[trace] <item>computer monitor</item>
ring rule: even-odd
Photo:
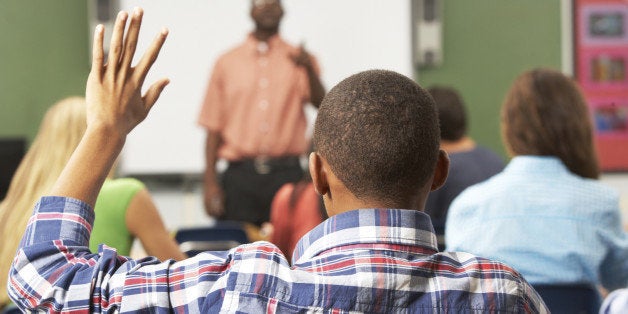
[[[26,151],[26,140],[23,138],[0,138],[0,200],[4,199],[8,190],[12,178]]]

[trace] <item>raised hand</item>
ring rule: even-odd
[[[131,64],[136,48],[143,15],[142,9],[136,7],[131,16],[131,20],[125,37],[124,30],[128,17],[127,13],[123,11],[118,14],[114,27],[111,39],[109,55],[106,64],[103,64],[104,58],[103,46],[104,28],[101,24],[96,27],[93,45],[92,68],[88,78],[86,89],[87,111],[87,121],[88,127],[103,127],[114,135],[126,136],[130,131],[144,119],[160,95],[165,86],[169,83],[168,79],[161,79],[151,85],[142,97],[141,90],[146,76],[156,59],[167,36],[168,32],[165,28],[159,33],[141,59],[134,68]]]
[[[97,26],[94,38],[92,68],[87,81],[86,91],[87,113],[87,129],[81,141],[50,192],[54,196],[65,196],[81,200],[93,206],[101,187],[115,160],[122,149],[128,133],[144,119],[160,95],[165,86],[169,83],[169,79],[161,79],[151,85],[143,96],[140,92],[147,74],[156,59],[168,33],[165,28],[160,32],[134,68],[131,64],[137,44],[143,12],[140,8],[136,8],[133,12],[126,36],[124,30],[129,15],[125,12],[119,12],[114,26],[107,63],[103,65],[104,59],[103,45],[104,29],[102,25]]]
[[[325,95],[325,89],[321,81],[317,72],[314,67],[311,55],[306,51],[304,46],[302,43],[297,54],[291,54],[290,57],[297,66],[303,67],[306,71],[308,77],[308,81],[310,90],[310,102],[317,108],[319,107]]]

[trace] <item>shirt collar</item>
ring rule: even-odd
[[[535,173],[549,174],[547,173],[559,174],[568,173],[569,171],[559,158],[552,156],[542,156],[525,155],[521,156],[517,156],[511,159],[511,160],[505,168],[503,172],[522,173],[530,174]]]
[[[251,50],[256,53],[258,52],[258,46],[263,43],[255,38],[251,32],[247,37],[245,42],[247,47]],[[269,38],[266,42],[268,51],[275,49],[280,45],[284,43],[280,36],[277,34]]]
[[[340,249],[344,246],[374,244],[401,247],[417,252],[423,252],[437,253],[437,241],[431,221],[428,215],[417,210],[395,209],[358,209],[335,215],[329,218],[302,237],[297,244],[292,258],[293,264],[310,259],[325,251],[332,249]]]

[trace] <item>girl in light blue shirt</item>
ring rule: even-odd
[[[514,267],[532,284],[582,284],[601,285],[609,290],[628,286],[628,238],[622,229],[617,192],[598,182],[599,168],[593,142],[591,123],[587,106],[579,89],[573,81],[557,71],[545,69],[536,69],[524,73],[517,78],[504,100],[501,113],[502,135],[509,154],[513,157],[504,171],[484,182],[467,189],[454,200],[450,208],[446,226],[446,245],[448,251],[464,251],[504,262]]]

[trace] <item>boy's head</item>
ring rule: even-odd
[[[465,106],[462,98],[456,90],[452,88],[443,86],[434,86],[427,89],[434,100],[437,108],[440,126],[440,132],[441,140],[454,142],[460,140],[465,136],[467,129],[467,120]]]
[[[369,204],[380,204],[392,207],[408,206],[417,200],[424,186],[437,187],[444,182],[442,164],[446,163],[444,173],[445,178],[448,165],[446,155],[439,152],[439,130],[437,114],[433,100],[426,91],[409,78],[395,72],[380,70],[370,70],[350,76],[331,89],[322,102],[316,120],[313,139],[318,155],[314,157],[325,161],[333,174],[356,199]],[[311,172],[319,172],[311,159],[310,164]],[[433,175],[439,160],[438,179]],[[317,187],[319,193],[326,194],[321,188],[319,183]],[[330,195],[325,195],[333,199],[333,189],[329,189]]]

